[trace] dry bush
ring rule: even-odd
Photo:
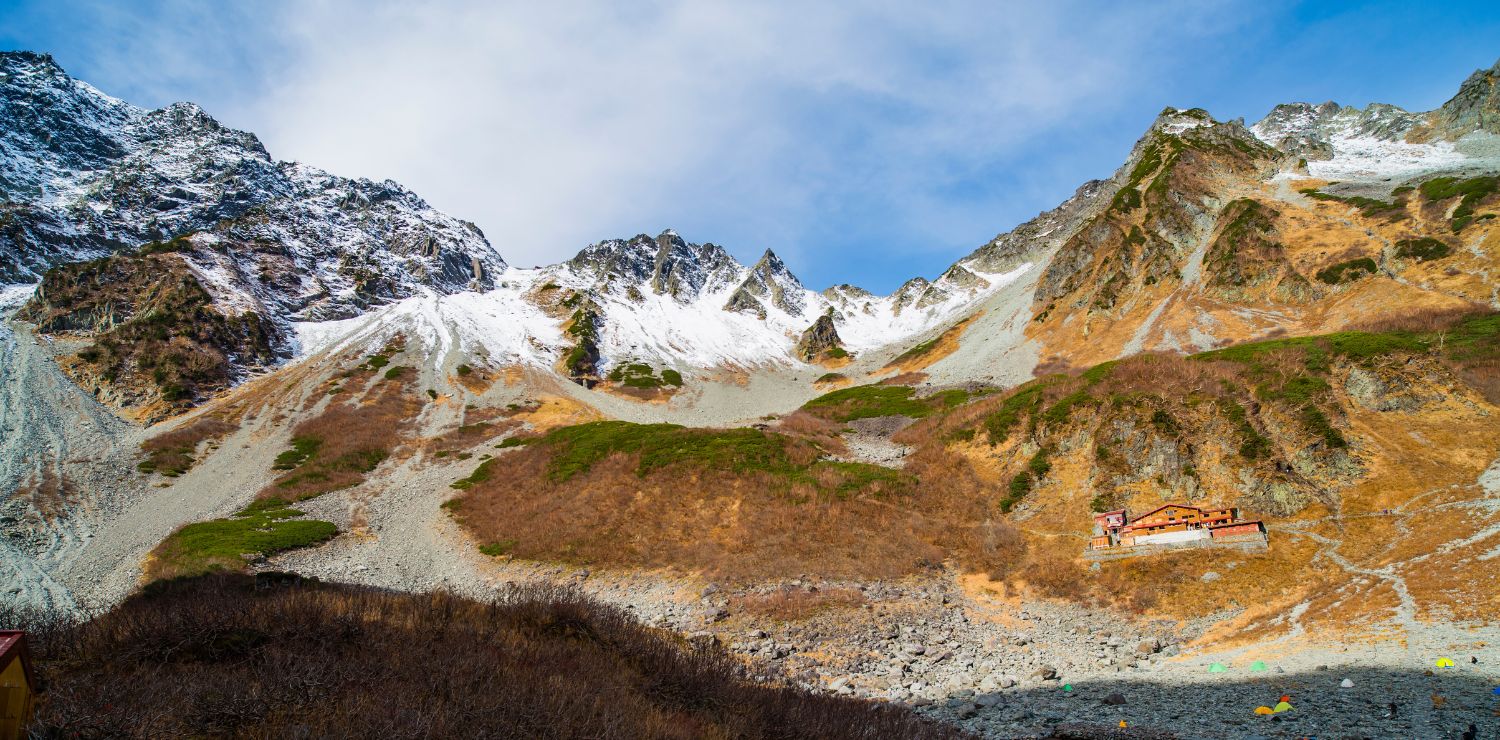
[[[908,371],[879,381],[878,385],[893,385],[914,386],[924,381],[928,378],[928,373],[917,371]]]
[[[553,478],[551,445],[539,442],[505,455],[505,476],[479,477],[458,500],[457,516],[481,543],[504,543],[515,557],[626,567],[666,567],[710,573],[717,579],[744,581],[812,574],[829,578],[891,578],[933,568],[952,555],[981,568],[1001,557],[984,550],[993,539],[981,523],[996,519],[976,475],[954,467],[968,465],[938,449],[906,472],[924,471],[942,479],[892,491],[880,480],[840,495],[829,495],[811,483],[791,482],[772,473],[671,465],[639,474],[639,457],[617,453],[593,464],[588,470],[561,481]],[[795,462],[810,463],[819,455],[811,445],[794,441],[788,448]],[[845,480],[859,485],[858,470]],[[815,467],[818,476],[835,474]]]
[[[512,418],[507,413],[472,413],[465,416],[464,423],[450,431],[426,441],[425,447],[432,450],[443,450],[466,449],[508,434],[523,427],[523,423]]]
[[[17,488],[13,495],[18,499],[27,500],[32,508],[48,522],[65,518],[70,510],[78,501],[78,492],[75,483],[65,474],[59,475],[53,466],[46,466],[27,483]]]
[[[1049,375],[1060,374],[1074,375],[1086,369],[1072,364],[1067,359],[1060,356],[1053,356],[1039,362],[1033,371],[1033,377],[1041,377]]]
[[[358,485],[381,462],[391,455],[422,407],[421,401],[408,392],[408,381],[403,377],[379,381],[362,400],[350,403],[338,398],[333,399],[321,414],[298,424],[292,431],[294,449],[312,449],[310,453],[258,494],[261,499],[275,498],[295,501]]]
[[[811,440],[827,453],[834,455],[847,455],[849,451],[841,435],[845,426],[838,422],[823,418],[800,409],[780,419],[776,426],[776,431],[785,435]]]
[[[811,590],[794,587],[783,587],[767,593],[751,594],[734,598],[730,603],[730,610],[734,613],[786,622],[801,621],[831,610],[856,608],[866,602],[864,594],[856,589],[842,588]]]
[[[1092,581],[1079,563],[1071,558],[1049,555],[1032,559],[1020,572],[1020,578],[1041,596],[1083,603],[1088,603],[1091,599],[1091,589]]]
[[[753,683],[746,668],[716,642],[684,641],[673,633],[645,628],[622,610],[596,603],[574,591],[536,586],[503,591],[489,604],[442,593],[408,594],[306,581],[282,574],[201,577],[155,584],[109,612],[76,626],[45,624],[34,647],[45,684],[30,731],[35,737],[233,737],[756,738],[958,738],[958,730],[921,719],[899,706],[815,694],[802,689]]]
[[[1162,353],[1138,355],[1119,362],[1099,384],[1095,396],[1110,393],[1147,393],[1169,398],[1183,399],[1191,394],[1215,396],[1223,394],[1224,381],[1243,386],[1242,368],[1230,363],[1194,360],[1180,355]]]
[[[1458,375],[1467,383],[1480,392],[1490,403],[1500,405],[1500,360],[1494,359],[1469,361],[1462,364],[1457,370]]]
[[[143,472],[159,472],[169,476],[182,475],[196,463],[194,455],[201,444],[207,441],[219,439],[239,429],[239,425],[219,417],[210,415],[201,417],[190,423],[147,440],[140,445],[147,458],[139,466]]]
[[[1378,333],[1401,331],[1421,333],[1446,331],[1468,318],[1492,312],[1490,308],[1481,304],[1471,304],[1463,306],[1432,307],[1409,309],[1403,313],[1355,323],[1348,330]]]
[[[829,437],[839,435],[845,426],[841,423],[814,415],[804,410],[799,409],[781,418],[777,424],[777,431],[792,435],[806,437]]]

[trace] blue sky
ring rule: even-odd
[[[916,274],[931,277],[995,235],[1059,203],[1086,179],[1109,176],[1162,106],[1205,107],[1220,118],[1257,119],[1280,101],[1388,102],[1421,111],[1441,105],[1469,73],[1500,58],[1500,16],[1491,3],[1329,2],[1000,3],[493,3],[467,0],[427,3],[284,2],[119,3],[84,0],[0,1],[0,47],[49,51],[74,76],[141,106],[191,99],[229,125],[256,132],[277,159],[297,159],[343,175],[397,179],[446,212],[478,223],[511,263],[523,266],[558,261],[597,239],[674,228],[691,241],[714,241],[747,262],[772,247],[811,288],[846,281],[885,293]]]

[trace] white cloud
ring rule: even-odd
[[[975,186],[997,168],[1036,160],[1027,144],[1082,115],[1142,94],[1199,42],[1227,32],[1244,15],[1186,0],[1170,3],[931,3],[653,2],[623,3],[359,2],[352,0],[244,8],[209,19],[175,5],[175,18],[131,23],[130,55],[149,59],[148,45],[164,49],[167,68],[181,67],[184,47],[202,60],[201,68],[245,77],[209,111],[258,134],[276,158],[301,160],[342,175],[397,179],[449,213],[477,222],[511,262],[523,265],[563,259],[592,240],[675,226],[691,239],[720,241],[743,257],[772,246],[800,270],[807,262],[858,261],[862,254],[819,255],[831,232],[846,242],[868,238],[874,251],[918,253],[929,274],[1014,221],[998,192]],[[234,52],[210,51],[221,38]]]

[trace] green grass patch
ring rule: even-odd
[[[465,490],[477,484],[482,483],[490,479],[493,474],[493,469],[498,458],[493,458],[480,464],[470,475],[451,484],[452,489]]]
[[[1310,405],[1302,409],[1301,418],[1304,427],[1310,432],[1323,439],[1326,445],[1332,448],[1344,448],[1348,446],[1348,442],[1337,429],[1333,427],[1326,414],[1316,406]]]
[[[1452,250],[1450,246],[1444,242],[1430,237],[1401,240],[1396,242],[1395,256],[1399,258],[1426,261],[1434,260],[1449,256]]]
[[[684,381],[679,371],[670,368],[662,369],[658,378],[656,368],[644,363],[622,363],[613,367],[606,377],[612,382],[639,389],[657,389],[665,386],[680,387]]]
[[[322,543],[336,535],[337,527],[328,521],[297,519],[304,514],[278,499],[261,499],[231,517],[186,525],[169,536],[158,548],[152,570],[159,575],[170,577],[201,574],[217,570],[243,570],[245,555],[268,556],[279,552]]]
[[[473,371],[473,368],[467,364],[459,364],[456,368],[456,372],[458,376],[462,377],[470,375]]]
[[[1007,488],[1006,496],[1001,499],[1000,506],[1002,512],[1008,513],[1026,497],[1051,469],[1050,454],[1046,447],[1042,447],[1028,460],[1026,469],[1012,478]]]
[[[514,436],[504,439],[494,447],[501,449],[511,448],[524,446],[534,442],[539,438],[533,437],[527,437]]]
[[[906,416],[914,418],[922,418],[934,412],[943,400],[915,398],[915,390],[909,386],[873,384],[849,387],[833,391],[818,397],[804,404],[803,409],[819,417],[841,422],[885,416]]]
[[[513,550],[518,543],[518,540],[511,538],[484,545],[481,545],[478,549],[483,554],[492,557],[498,557],[506,554]]]
[[[1332,265],[1316,273],[1315,277],[1326,284],[1335,285],[1351,282],[1378,273],[1378,265],[1370,258],[1364,257],[1349,260]]]
[[[674,466],[739,474],[765,473],[790,484],[804,484],[841,498],[879,484],[882,491],[900,490],[915,483],[914,478],[905,472],[869,464],[820,460],[800,464],[794,460],[791,446],[804,443],[786,436],[751,428],[717,429],[688,428],[672,424],[637,424],[621,421],[602,421],[555,429],[536,441],[547,446],[552,454],[548,475],[558,483],[588,472],[597,463],[617,453],[637,456],[636,475],[643,477],[655,471]]]
[[[1405,209],[1401,202],[1388,202],[1361,196],[1341,196],[1322,192],[1315,188],[1299,190],[1301,193],[1316,200],[1342,203],[1354,206],[1360,209],[1362,214],[1367,217],[1386,215],[1396,215]]]
[[[999,409],[983,418],[982,425],[986,431],[991,445],[997,445],[1009,438],[1012,429],[1027,415],[1039,407],[1043,399],[1042,394],[1043,388],[1042,384],[1031,384],[1022,387],[1003,400]]]
[[[1230,422],[1234,426],[1240,442],[1238,449],[1239,454],[1247,459],[1254,460],[1269,456],[1272,450],[1271,440],[1259,432],[1249,420],[1246,409],[1235,400],[1222,397],[1219,401],[1220,408]]]
[[[1260,371],[1265,370],[1263,362],[1268,353],[1291,349],[1307,351],[1312,359],[1330,355],[1341,356],[1358,362],[1397,352],[1425,352],[1433,341],[1431,337],[1403,331],[1383,332],[1367,332],[1351,331],[1303,337],[1285,338],[1240,344],[1191,355],[1191,359],[1212,361],[1219,360],[1241,363]]]
[[[306,436],[299,436],[292,439],[291,448],[279,454],[272,465],[274,470],[292,470],[301,465],[317,453],[324,442],[321,438]]]
[[[907,361],[916,359],[926,355],[936,348],[942,336],[940,336],[915,345],[896,357],[890,364],[900,364]]]
[[[1430,201],[1439,201],[1461,196],[1462,200],[1453,212],[1451,228],[1456,233],[1469,224],[1473,219],[1475,208],[1485,199],[1500,191],[1500,176],[1484,176],[1472,178],[1440,177],[1423,183],[1419,188],[1423,197]]]
[[[1066,423],[1074,409],[1081,406],[1095,405],[1096,401],[1086,390],[1078,390],[1064,396],[1043,412],[1042,419],[1050,424],[1062,424]]]
[[[838,372],[829,372],[817,378],[815,382],[820,383],[829,383],[847,379],[847,376]]]
[[[382,354],[376,354],[368,357],[364,364],[369,369],[373,371],[378,370],[389,364],[389,356]]]

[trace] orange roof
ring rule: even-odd
[[[1200,512],[1201,515],[1203,508],[1180,504],[1166,504],[1136,517],[1137,522],[1165,509],[1172,508],[1188,509]]]

